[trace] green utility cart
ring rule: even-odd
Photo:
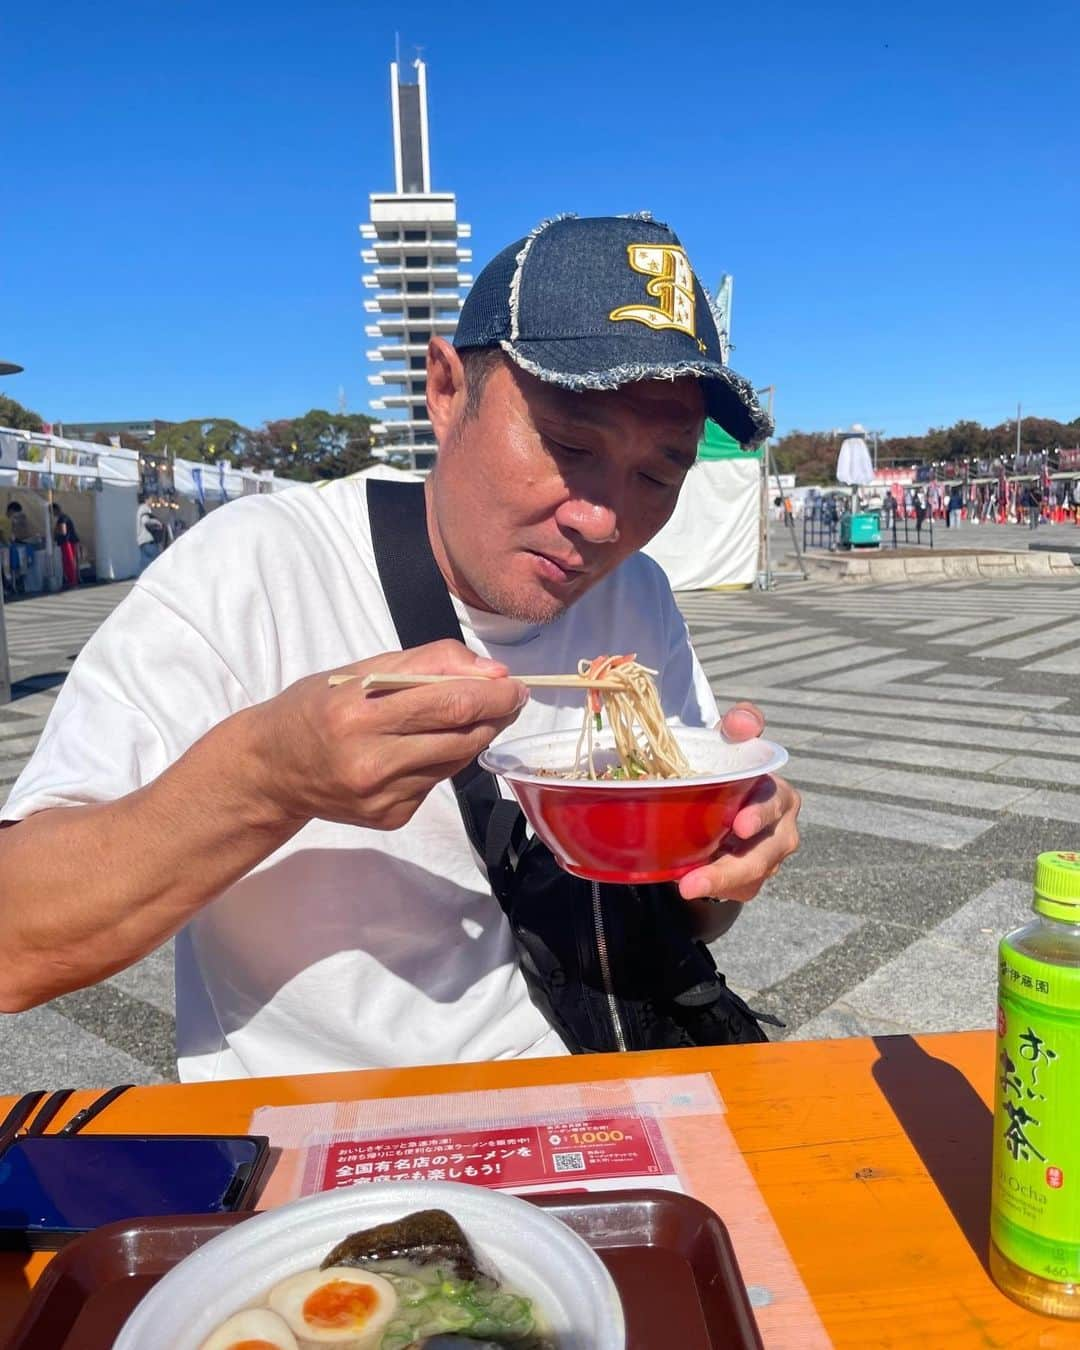
[[[879,548],[881,543],[880,514],[876,511],[846,514],[841,517],[840,542],[842,548]]]

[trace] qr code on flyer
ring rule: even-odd
[[[555,1171],[559,1173],[585,1171],[586,1167],[583,1153],[578,1151],[570,1152],[556,1152],[552,1154]]]

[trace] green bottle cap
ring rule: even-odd
[[[1060,921],[1080,924],[1080,851],[1063,851],[1059,852],[1046,852],[1039,855],[1036,864],[1034,909],[1037,913]]]

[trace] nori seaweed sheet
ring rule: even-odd
[[[488,1279],[479,1266],[469,1240],[455,1219],[445,1211],[432,1209],[412,1213],[397,1221],[378,1225],[349,1235],[330,1252],[321,1264],[321,1270],[337,1265],[363,1267],[390,1260],[408,1260],[422,1266],[437,1265],[452,1273],[458,1280],[484,1282]]]

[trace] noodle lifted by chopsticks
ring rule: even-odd
[[[658,673],[636,662],[634,654],[599,657],[579,662],[578,672],[582,677],[618,681],[621,687],[616,690],[588,690],[583,724],[575,755],[575,763],[581,765],[584,745],[587,764],[587,776],[591,779],[607,776],[626,778],[670,778],[690,776],[692,771],[666,722],[653,676]],[[600,728],[601,706],[607,715],[621,767],[606,774],[598,774],[594,759],[594,731]]]

